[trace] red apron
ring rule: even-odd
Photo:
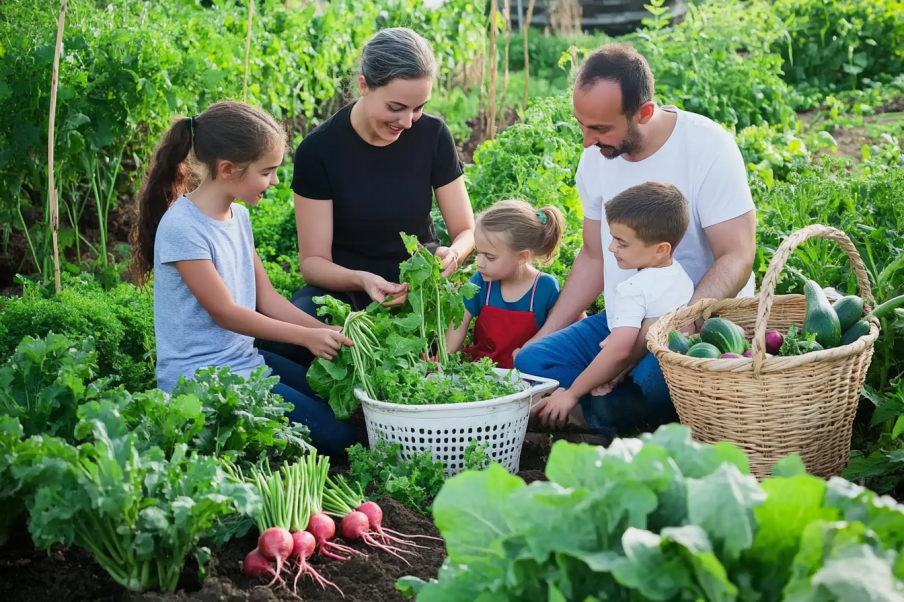
[[[500,368],[509,369],[514,368],[512,354],[515,349],[519,348],[538,332],[533,310],[534,296],[540,274],[538,273],[531,290],[530,311],[507,310],[489,305],[492,282],[488,283],[485,303],[476,321],[473,332],[473,345],[461,350],[471,356],[473,362],[483,357],[490,357]]]

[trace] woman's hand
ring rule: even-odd
[[[394,307],[402,305],[407,300],[408,289],[408,285],[391,283],[381,277],[371,273],[364,273],[362,281],[363,289],[373,300],[378,302],[385,307]],[[393,296],[390,301],[383,302],[389,296]]]
[[[453,248],[441,246],[437,248],[436,255],[443,260],[443,268],[442,275],[447,278],[453,274],[459,267],[459,261],[458,252]]]
[[[315,356],[330,360],[338,353],[342,345],[351,346],[354,344],[352,340],[331,328],[305,328],[300,344],[310,350]]]

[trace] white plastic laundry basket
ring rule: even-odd
[[[362,389],[356,389],[355,393],[362,403],[369,439],[373,448],[382,438],[402,445],[402,459],[408,460],[414,452],[430,450],[434,461],[441,460],[445,463],[445,474],[451,476],[464,470],[464,452],[472,440],[490,443],[485,451],[491,461],[499,463],[513,474],[518,472],[522,445],[525,437],[531,407],[540,400],[542,395],[558,387],[558,381],[529,375],[505,369],[495,368],[498,378],[521,379],[523,391],[495,399],[462,403],[434,405],[403,405],[370,399]]]

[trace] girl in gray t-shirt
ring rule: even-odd
[[[255,250],[248,209],[232,201],[236,199],[255,206],[269,187],[278,183],[277,167],[282,163],[287,145],[286,134],[273,117],[262,110],[240,102],[228,101],[214,104],[198,116],[178,119],[164,136],[152,159],[150,171],[139,195],[139,217],[133,233],[133,263],[140,283],[146,283],[153,269],[158,387],[170,393],[181,378],[191,379],[200,368],[226,366],[247,378],[256,367],[264,366],[281,380],[273,390],[295,407],[288,417],[309,427],[313,445],[327,455],[341,453],[356,441],[355,429],[347,422],[338,422],[330,406],[317,397],[306,381],[306,369],[279,356],[254,348],[254,337],[304,346],[317,356],[332,359],[342,346],[354,344],[336,327],[327,325],[300,310],[275,291]],[[196,189],[188,191],[190,154],[204,170],[203,179]]]

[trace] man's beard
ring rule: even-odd
[[[638,127],[634,123],[629,123],[628,134],[619,146],[602,145],[598,143],[596,145],[600,150],[602,155],[608,159],[612,160],[623,154],[634,154],[641,150],[643,139]]]

